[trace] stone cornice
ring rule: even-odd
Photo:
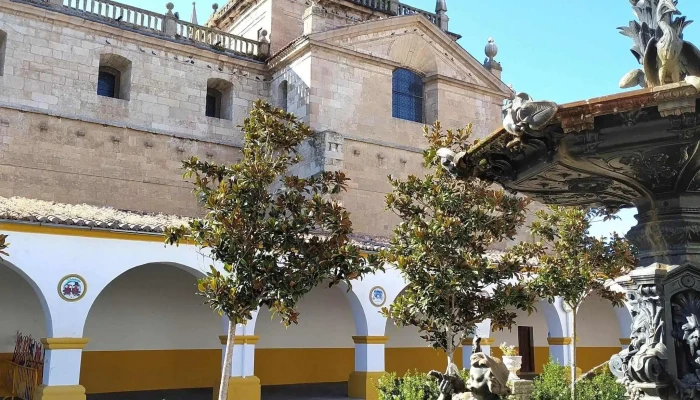
[[[103,23],[63,13],[56,10],[41,7],[37,5],[24,3],[16,0],[0,2],[0,13],[16,14],[25,17],[31,17],[42,20],[47,20],[67,25],[76,29],[85,30],[92,34],[103,34],[111,38],[132,41],[143,47],[148,47],[178,54],[193,55],[197,59],[212,63],[236,64],[236,66],[262,75],[266,73],[266,67],[264,63],[252,61],[231,55],[222,54],[206,48],[176,41],[167,37],[149,34],[146,32],[129,29],[125,27],[116,27]]]
[[[505,97],[511,96],[513,94],[511,89],[506,86],[503,82],[489,71],[475,58],[448,35],[421,15],[415,13],[415,15],[395,17],[373,21],[368,21],[360,24],[345,26],[323,32],[315,33],[309,36],[311,40],[318,41],[325,41],[331,38],[341,36],[356,36],[362,34],[366,34],[373,31],[396,29],[420,24],[426,28],[424,32],[430,36],[433,40],[440,42],[462,60],[466,64],[470,66],[470,70],[476,73],[479,77],[493,86],[494,90],[500,89]]]

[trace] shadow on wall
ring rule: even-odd
[[[87,394],[87,400],[211,400],[213,396],[213,389],[182,389],[180,390],[170,390],[152,391],[130,392],[114,393],[92,394]]]

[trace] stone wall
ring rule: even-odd
[[[404,178],[411,174],[422,174],[422,150],[428,145],[423,136],[423,124],[392,118],[392,73],[395,67],[391,64],[369,63],[359,58],[314,48],[312,57],[309,105],[309,122],[314,131],[335,131],[344,137],[344,170],[352,181],[350,190],[343,197],[343,203],[352,214],[355,229],[359,232],[377,235],[389,235],[397,220],[394,214],[385,210],[385,194],[391,189],[387,179],[389,175]],[[439,90],[432,93],[426,85],[426,107],[434,99],[433,106],[439,107],[437,113],[445,128],[458,128],[474,122],[475,137],[484,137],[500,124],[500,120],[491,117],[500,110],[501,99],[494,99],[490,95],[475,93],[470,89],[440,82],[435,84]]]
[[[195,216],[198,212],[191,185],[182,179],[181,161],[192,156],[215,162],[232,162],[241,156],[239,150],[233,147],[151,133],[132,129],[51,116],[39,113],[0,108],[0,182],[0,196],[19,196],[75,204],[84,203],[133,210]]]
[[[10,5],[3,3],[0,7],[0,30],[7,32],[4,75],[0,78],[0,106],[23,107],[67,117],[155,132],[229,144],[240,142],[236,125],[242,121],[254,100],[269,97],[269,85],[264,78],[264,70],[262,65],[135,33],[107,25],[15,3]],[[122,76],[130,81],[130,92],[127,100],[98,96],[96,92],[100,59],[106,59],[105,55],[117,55],[131,61],[130,73]],[[233,121],[205,117],[206,81],[211,78],[219,78],[232,84],[231,112]]]

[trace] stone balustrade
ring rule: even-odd
[[[178,19],[172,11],[173,7],[172,3],[167,4],[168,13],[162,14],[109,0],[39,0],[55,7],[62,8],[74,15],[78,15],[89,19],[95,19],[115,24],[136,30],[142,30],[152,34],[159,34],[208,46],[215,50],[246,56],[258,58],[269,55],[269,42],[266,37],[267,33],[258,41],[249,39],[212,28],[191,23]]]

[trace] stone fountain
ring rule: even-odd
[[[455,154],[442,149],[443,165],[456,175],[464,177],[474,171],[466,163],[476,161],[478,177],[499,183],[509,190],[524,194],[542,203],[572,206],[603,206],[613,209],[638,207],[637,225],[626,235],[640,250],[639,267],[618,282],[626,291],[634,321],[630,347],[611,359],[611,371],[625,384],[632,399],[700,399],[700,117],[697,110],[700,93],[700,50],[683,39],[683,30],[690,22],[679,16],[676,0],[629,0],[637,19],[619,31],[633,39],[632,53],[642,66],[625,75],[620,82],[621,89],[639,85],[643,89],[560,105],[546,101],[536,101],[523,92],[518,94],[504,106],[504,127],[489,136],[465,153]]]

